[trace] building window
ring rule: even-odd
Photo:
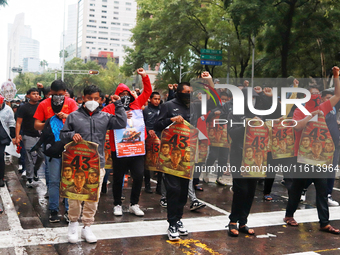
[[[95,4],[90,4],[90,6],[95,6]]]
[[[101,21],[102,24],[106,24],[106,21]]]
[[[114,41],[118,41],[120,40],[116,38],[112,38],[110,40]]]
[[[126,2],[126,5],[131,5],[131,3],[130,2]]]
[[[97,38],[94,36],[86,36],[86,38],[90,38],[95,39]]]
[[[99,38],[97,39],[108,40],[108,38],[101,37],[97,37]]]
[[[87,25],[87,27],[97,28],[95,27],[97,26],[91,25]]]
[[[119,47],[120,45],[121,44],[110,43],[110,46],[114,46]]]
[[[102,2],[107,2],[107,0],[102,0]]]
[[[102,11],[102,13],[107,13],[107,11]]]
[[[118,17],[113,17],[114,20],[118,20]]]
[[[107,51],[107,48],[105,48],[103,49]]]
[[[88,15],[91,17],[95,17],[96,16],[92,14]]]
[[[86,47],[86,49],[89,49],[89,47]]]
[[[96,9],[91,9],[89,10],[94,12],[95,10]]]
[[[110,51],[113,51],[113,49],[110,49]]]
[[[93,44],[93,42],[86,41],[87,44]]]
[[[126,8],[126,11],[131,11],[131,8]]]
[[[89,30],[85,31],[88,33],[97,33],[97,31]]]
[[[108,6],[106,5],[102,5],[102,7],[106,8]]]
[[[114,4],[119,4],[119,1],[114,1]]]
[[[116,33],[112,32],[109,34],[115,36],[120,36],[120,33]]]
[[[101,50],[101,48],[98,48],[98,50]]]
[[[119,9],[119,7],[118,6],[114,6],[114,9]]]
[[[107,16],[101,16],[101,18],[107,18]]]
[[[123,23],[123,26],[128,26],[129,27],[133,25],[127,23]]]
[[[130,29],[123,28],[122,30],[125,31],[130,31]]]
[[[89,22],[97,23],[96,22],[96,20],[89,20]]]
[[[94,47],[92,47],[92,49],[97,49]]]
[[[120,28],[118,27],[111,27],[111,30],[120,31]]]
[[[101,34],[108,34],[108,32],[99,31],[98,33]]]
[[[122,23],[112,22],[111,21],[111,25],[120,25]]]
[[[114,12],[115,15],[119,15],[119,12]]]
[[[108,29],[108,27],[103,26],[99,26],[99,28],[104,29]]]

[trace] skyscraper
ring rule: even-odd
[[[124,50],[124,46],[132,46],[132,44],[129,40],[132,34],[130,31],[136,24],[137,4],[135,0],[78,0],[77,31],[77,38],[76,45],[77,57],[84,59],[90,59],[91,55],[97,57],[99,53],[108,52],[112,52],[114,57],[119,57],[119,65],[123,64],[125,55]]]
[[[8,54],[7,61],[7,77],[11,78],[13,79],[16,74],[11,71],[12,67],[23,67],[25,58],[35,59],[39,59],[39,41],[32,39],[32,32],[30,26],[24,25],[24,17],[25,19],[24,13],[21,13],[16,16],[13,24],[8,24],[8,43],[7,50]]]

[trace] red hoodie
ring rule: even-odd
[[[140,96],[137,97],[134,101],[129,104],[130,110],[137,110],[141,109],[144,104],[145,104],[151,95],[152,91],[152,89],[149,77],[146,75],[142,80],[144,89]],[[129,87],[122,83],[120,84],[119,84],[115,92],[115,95],[118,95],[124,91],[128,91],[133,98],[133,96],[129,88]],[[113,130],[109,130],[109,136],[111,151],[115,151],[115,143]],[[104,107],[103,111],[111,114],[115,114],[115,105],[113,104],[109,104],[108,106]],[[147,137],[147,133],[145,128],[145,137]]]

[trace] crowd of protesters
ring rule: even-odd
[[[233,114],[233,96],[230,91],[223,89],[217,90],[220,98],[220,103],[216,105],[213,98],[208,97],[207,109],[209,114],[201,116],[201,92],[193,92],[193,86],[187,82],[168,85],[168,93],[164,98],[161,93],[152,90],[150,80],[144,69],[140,68],[136,72],[142,77],[143,89],[131,91],[125,84],[120,84],[112,96],[103,94],[99,84],[85,87],[82,95],[75,98],[72,92],[62,80],[55,80],[49,88],[39,82],[36,87],[28,90],[22,103],[9,94],[16,93],[15,85],[9,81],[4,83],[1,88],[0,105],[0,187],[4,187],[6,145],[14,144],[20,149],[19,169],[26,182],[27,188],[33,188],[33,183],[39,181],[38,170],[44,168],[47,190],[45,196],[49,201],[49,222],[59,222],[60,183],[64,177],[64,184],[69,181],[67,174],[61,175],[62,160],[61,155],[64,145],[72,141],[77,143],[84,140],[98,144],[100,163],[99,190],[103,194],[107,193],[110,171],[105,168],[105,136],[109,129],[113,176],[112,188],[114,201],[113,214],[118,217],[123,215],[122,202],[125,198],[122,192],[122,187],[126,173],[132,176],[132,186],[129,204],[129,212],[138,216],[144,216],[144,211],[138,206],[144,179],[145,193],[153,193],[150,182],[154,176],[157,181],[156,193],[160,195],[160,206],[167,208],[168,236],[170,240],[179,240],[181,235],[189,235],[181,220],[184,207],[189,196],[191,211],[199,210],[207,206],[196,198],[195,191],[204,191],[200,183],[201,172],[195,171],[191,180],[160,172],[152,173],[144,168],[145,156],[117,157],[113,130],[125,128],[127,124],[133,117],[131,111],[142,110],[145,124],[145,137],[160,137],[163,130],[173,123],[182,123],[186,121],[199,129],[202,122],[207,122],[216,116],[240,123],[246,118],[260,120],[264,116],[257,116],[249,110],[248,104],[244,105],[244,115]],[[318,87],[308,87],[313,97],[305,106],[312,115],[306,115],[298,109],[293,108],[290,114],[297,123],[295,130],[295,157],[283,160],[273,158],[270,151],[266,156],[269,165],[301,164],[297,162],[297,153],[302,130],[310,119],[317,114],[324,115],[335,146],[333,165],[337,165],[338,159],[339,131],[336,115],[340,107],[340,93],[339,68],[333,67],[334,91],[326,90],[321,93]],[[335,178],[335,174],[326,178],[307,178],[292,179],[287,177],[282,181],[287,187],[289,198],[284,222],[292,226],[299,225],[293,217],[300,201],[304,201],[308,186],[313,182],[316,189],[316,201],[320,225],[320,230],[339,235],[339,230],[330,225],[328,206],[339,206],[331,197]],[[232,206],[228,228],[228,234],[234,237],[238,236],[239,232],[254,235],[256,231],[247,227],[247,219],[254,199],[257,182],[264,181],[263,200],[272,201],[271,191],[275,175],[269,175],[263,180],[256,178],[245,178],[238,172],[232,172],[233,182],[230,190],[233,194]],[[78,221],[81,214],[83,226],[81,235],[89,244],[98,241],[90,229],[99,203],[64,198],[65,211],[63,217],[68,223],[68,241],[75,244],[78,240]],[[245,127],[228,125],[228,133],[231,139],[230,149],[210,145],[205,162],[195,164],[210,166],[216,163],[221,166],[229,164],[241,169]],[[269,109],[272,104],[272,88],[255,87],[252,92],[253,104],[256,109]],[[200,77],[208,90],[214,88],[214,82],[209,72],[203,72]],[[160,149],[163,157],[158,160],[169,160],[170,144],[162,143]],[[237,85],[247,99],[249,81]],[[85,178],[83,173],[76,171],[74,175],[74,183],[84,182]],[[222,170],[217,175],[216,184],[227,186]],[[276,119],[281,117],[280,113],[281,103],[279,99],[278,108],[269,118]],[[49,141],[46,135],[49,132],[59,137],[53,141]],[[297,87],[299,83],[295,78],[292,86]],[[85,192],[74,186],[74,192]]]

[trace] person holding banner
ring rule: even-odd
[[[164,174],[164,183],[166,188],[167,208],[167,219],[169,223],[168,236],[170,240],[178,240],[180,235],[187,235],[188,231],[184,227],[181,219],[183,215],[183,210],[187,201],[189,180],[168,174]],[[175,122],[178,123],[183,123],[185,119],[188,123],[190,120],[190,94],[192,90],[190,83],[184,82],[178,85],[175,99],[162,104],[158,120],[155,124],[154,129],[159,132],[163,130],[171,124]],[[173,149],[174,153],[170,156],[170,160],[166,164],[170,167],[172,164],[179,168],[179,163],[181,159],[177,154],[175,149]]]
[[[115,144],[115,137],[113,131],[110,131],[110,139],[111,153],[113,164],[113,183],[114,211],[114,216],[120,216],[123,214],[122,207],[122,189],[123,177],[127,170],[130,170],[133,180],[131,195],[130,200],[129,212],[134,214],[137,216],[144,216],[144,212],[139,207],[138,203],[143,181],[144,171],[144,155],[140,155],[134,156],[133,154],[117,157],[118,149]],[[115,95],[121,97],[124,108],[128,113],[128,120],[131,124],[134,120],[130,111],[140,111],[151,95],[152,91],[150,80],[148,76],[143,68],[138,68],[137,73],[142,76],[142,80],[144,88],[142,94],[135,99],[131,93],[130,89],[124,84],[120,83],[115,92]],[[103,111],[111,114],[115,113],[115,104],[110,104],[103,109]],[[141,132],[144,132],[146,138],[146,128]]]
[[[282,220],[291,226],[298,226],[298,224],[293,217],[300,201],[301,194],[309,178],[313,182],[316,190],[316,202],[320,226],[320,230],[326,232],[334,234],[340,234],[340,230],[333,227],[329,224],[329,215],[327,187],[327,173],[320,173],[323,175],[317,175],[312,178],[309,177],[308,173],[304,173],[305,178],[298,178],[294,179],[289,193],[289,199],[287,204],[285,218]],[[295,127],[295,135],[296,139],[294,155],[298,156],[300,140],[304,129],[309,123],[313,117],[319,115],[326,116],[340,100],[340,92],[339,69],[337,66],[333,67],[334,87],[335,87],[334,94],[330,99],[322,103],[321,102],[320,92],[318,88],[314,87],[308,87],[311,94],[311,99],[305,104],[305,108],[312,114],[307,116],[299,109],[295,109],[293,119],[298,121]],[[314,157],[319,158],[319,153],[321,153],[318,142],[315,141],[314,149],[312,148]],[[304,169],[305,165],[306,164],[296,163],[296,169]],[[306,140],[301,142],[305,149],[310,142]],[[307,151],[302,151],[307,154]],[[327,128],[325,131],[329,132]]]
[[[92,85],[85,88],[83,97],[84,105],[68,116],[60,135],[61,140],[65,143],[73,141],[77,143],[83,140],[93,142],[98,144],[98,151],[100,158],[100,179],[97,196],[97,202],[93,202],[85,201],[83,206],[82,221],[84,225],[82,229],[81,235],[88,243],[95,243],[97,240],[90,227],[94,221],[94,216],[96,212],[100,195],[100,191],[105,173],[105,158],[104,147],[106,134],[107,130],[120,129],[126,127],[127,117],[124,108],[119,96],[115,95],[112,97],[115,107],[115,115],[113,115],[100,111],[99,106],[101,90],[96,86]],[[78,220],[80,216],[82,207],[82,201],[73,199],[69,199],[69,217],[70,221],[68,229],[68,241],[75,244],[78,240]],[[67,192],[91,196],[91,192],[85,188],[85,174],[83,170],[77,169],[75,173],[74,184]],[[97,176],[93,175],[90,168],[88,179],[90,183],[97,180]]]
[[[258,178],[250,177],[243,177],[241,172],[242,158],[242,152],[244,149],[245,164],[250,166],[255,165],[255,160],[253,159],[254,151],[258,156],[257,163],[263,160],[263,153],[267,152],[266,147],[262,153],[256,148],[251,147],[243,148],[244,146],[245,127],[241,124],[237,125],[237,124],[230,126],[230,119],[234,123],[241,123],[247,118],[251,118],[255,120],[262,120],[250,111],[246,102],[245,101],[244,115],[235,115],[230,111],[228,118],[229,121],[228,126],[228,132],[230,135],[232,140],[230,152],[230,163],[232,167],[236,166],[237,172],[232,173],[233,179],[233,196],[231,213],[229,216],[230,221],[228,225],[228,232],[229,236],[236,237],[238,236],[240,232],[251,235],[255,234],[254,230],[247,227],[247,220],[253,201]],[[255,102],[254,109],[269,109],[271,105],[272,90],[269,88],[265,88],[262,90],[256,90],[260,92],[258,94],[253,88],[252,97]],[[248,98],[248,89],[244,88],[242,91],[245,98]],[[237,227],[237,223],[239,223],[239,227]]]

